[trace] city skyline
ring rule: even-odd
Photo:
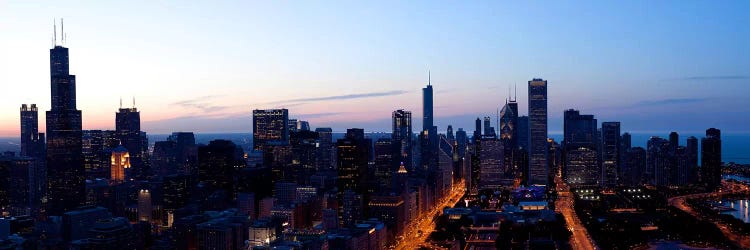
[[[705,127],[722,127],[727,133],[748,132],[742,125],[748,122],[748,100],[738,91],[748,80],[748,28],[714,29],[747,19],[735,5],[696,3],[674,6],[667,3],[649,4],[647,9],[640,9],[645,2],[610,4],[591,2],[584,9],[558,3],[543,7],[538,3],[461,5],[462,10],[475,11],[474,19],[450,11],[451,4],[397,3],[399,8],[381,5],[357,7],[345,5],[329,10],[320,6],[266,6],[262,3],[248,4],[254,10],[247,25],[242,22],[243,14],[228,10],[232,4],[212,6],[202,15],[203,5],[185,5],[168,14],[169,2],[138,16],[134,10],[113,12],[123,6],[104,4],[88,6],[89,12],[53,2],[43,11],[25,11],[35,6],[22,3],[7,4],[0,18],[11,38],[0,42],[5,60],[0,61],[0,82],[16,83],[39,91],[17,88],[7,89],[8,97],[0,101],[0,136],[17,136],[19,129],[17,111],[18,103],[35,103],[42,110],[49,110],[44,51],[52,46],[52,17],[63,17],[68,25],[66,46],[72,50],[71,70],[80,75],[78,96],[84,129],[103,129],[115,127],[111,115],[117,111],[121,97],[129,108],[132,96],[142,113],[144,131],[158,135],[176,130],[203,132],[251,132],[251,109],[290,108],[290,116],[339,131],[352,127],[363,127],[370,131],[389,131],[391,111],[398,109],[413,111],[416,118],[422,116],[418,88],[427,84],[427,71],[431,71],[435,90],[435,123],[441,130],[449,125],[470,129],[474,117],[494,116],[509,94],[508,87],[521,85],[535,77],[550,79],[549,132],[562,132],[562,112],[570,107],[598,115],[601,121],[622,121],[623,131],[700,131]],[[530,22],[515,12],[533,11],[547,18]],[[528,100],[523,90],[518,96],[520,115],[526,115]],[[212,13],[221,13],[226,19],[208,19]],[[410,34],[395,41],[395,33]],[[280,16],[271,17],[263,11],[274,11]],[[367,18],[384,14],[377,22]],[[101,13],[113,13],[112,18],[103,18]],[[174,32],[159,33],[159,26]],[[128,77],[110,77],[121,74],[126,69]],[[474,28],[481,23],[485,29]],[[711,25],[701,23],[710,19]]]

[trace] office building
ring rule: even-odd
[[[408,170],[413,170],[412,147],[412,125],[411,112],[400,109],[392,113],[392,140],[393,151],[392,156],[394,157],[391,166],[391,170],[395,170],[402,161]]]
[[[721,183],[722,172],[721,169],[722,160],[721,139],[721,131],[715,128],[706,129],[706,137],[701,139],[701,178],[704,185],[710,189],[715,189],[719,187]]]
[[[69,74],[69,57],[68,48],[56,44],[50,51],[51,95],[51,110],[46,112],[47,147],[46,154],[48,186],[47,207],[47,213],[51,215],[59,215],[84,204],[85,190],[85,172],[82,153],[82,120],[81,111],[76,109],[76,85],[75,76]]]
[[[587,186],[598,185],[601,183],[602,173],[599,166],[599,160],[597,134],[597,121],[593,115],[581,115],[578,110],[569,109],[564,112],[564,138],[563,140],[564,176],[567,182],[574,186]]]
[[[266,110],[253,110],[253,150],[263,150],[265,146],[273,144],[284,145],[289,144],[289,115],[287,109],[270,109]]]
[[[613,187],[619,184],[618,170],[620,167],[621,152],[620,145],[621,147],[620,122],[602,122],[602,150],[601,148],[602,155],[602,185],[610,187]]]
[[[529,165],[528,184],[533,185],[546,185],[548,181],[547,143],[548,123],[547,119],[548,114],[547,107],[547,81],[542,79],[535,78],[528,82],[529,116]]]
[[[126,169],[131,169],[131,161],[129,153],[127,149],[121,145],[113,149],[112,150],[111,155],[110,178],[111,183],[121,183],[126,180]]]
[[[145,133],[140,130],[140,113],[135,106],[135,101],[133,98],[133,108],[120,108],[116,114],[116,133],[120,141],[120,144],[126,148],[130,156],[130,163],[132,168],[133,176],[140,179],[148,175],[148,171],[146,168],[146,162],[148,150],[148,142]]]
[[[22,104],[20,111],[20,131],[21,149],[20,156],[32,157],[40,160],[44,160],[45,141],[45,137],[44,133],[38,133],[38,109],[36,104]]]

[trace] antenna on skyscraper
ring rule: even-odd
[[[431,72],[432,71],[428,70],[428,86],[431,86]]]
[[[133,109],[135,109],[135,98],[133,95],[133,98],[132,103],[133,101],[132,105],[133,103]]]
[[[57,45],[56,34],[56,21],[57,20],[53,19],[53,46],[56,46]]]
[[[120,97],[119,102],[120,105],[119,106],[120,109],[122,109],[122,97]]]
[[[65,40],[64,23],[63,18],[61,18],[61,33],[62,37],[61,42],[64,47],[65,44]]]
[[[517,83],[514,83],[515,92],[514,101],[515,102],[517,102]]]

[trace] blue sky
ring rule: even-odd
[[[112,129],[120,96],[128,106],[133,95],[142,114],[143,129],[154,134],[180,130],[202,132],[251,132],[251,109],[288,107],[292,116],[309,120],[313,127],[328,126],[340,131],[353,126],[375,131],[389,131],[391,111],[402,108],[413,111],[413,117],[421,117],[420,88],[424,86],[430,69],[435,90],[436,123],[442,130],[449,124],[472,131],[473,118],[494,114],[508,95],[508,87],[517,83],[521,113],[526,114],[526,81],[538,76],[549,81],[550,131],[562,129],[562,110],[573,107],[604,121],[622,121],[623,131],[701,131],[710,126],[729,132],[750,132],[750,101],[747,97],[750,90],[750,32],[747,1],[467,1],[305,1],[293,2],[271,1],[205,2],[181,1],[74,2],[58,1],[8,1],[0,3],[0,84],[4,86],[0,100],[0,135],[17,135],[20,103],[37,103],[41,110],[49,110],[48,50],[51,46],[53,18],[64,18],[71,56],[71,73],[78,76],[78,107],[84,111],[84,129]],[[414,127],[421,127],[421,121],[415,120]]]

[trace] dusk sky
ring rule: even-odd
[[[436,125],[443,131],[448,124],[473,132],[473,119],[494,114],[504,104],[510,86],[517,85],[521,114],[527,114],[526,81],[536,77],[548,79],[550,134],[562,130],[562,114],[564,109],[575,108],[602,121],[622,121],[622,131],[667,131],[694,132],[716,127],[727,133],[750,132],[750,14],[750,1],[368,1],[253,1],[186,3],[182,1],[69,2],[63,1],[1,1],[0,6],[0,136],[18,136],[20,104],[35,103],[40,107],[40,130],[44,130],[44,112],[50,108],[49,50],[52,46],[53,19],[64,18],[70,57],[70,73],[77,76],[77,106],[83,113],[83,129],[112,129],[120,98],[129,107],[134,96],[141,115],[143,131],[154,134],[182,131],[207,132],[252,132],[251,109],[288,107],[291,117],[309,121],[312,127],[333,127],[336,132],[358,126],[370,131],[390,131],[391,112],[399,108],[413,111],[414,128],[421,128],[421,91],[430,69],[435,93]]]

